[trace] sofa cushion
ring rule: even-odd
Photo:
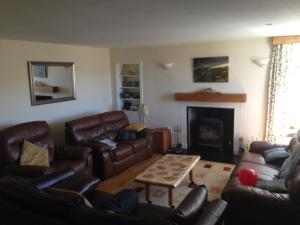
[[[288,190],[287,189],[285,179],[275,179],[271,180],[261,180],[257,181],[256,185],[255,185],[256,187],[261,189],[271,191],[269,192],[283,193],[287,193]]]
[[[129,144],[133,147],[133,151],[135,154],[145,150],[147,147],[148,142],[147,138],[138,138],[138,139],[125,142],[127,143],[125,144]]]
[[[258,178],[258,179],[267,180],[273,180],[278,174],[278,170],[280,169],[275,168],[265,165],[258,164],[247,162],[243,162],[239,163],[232,173],[231,177],[232,176],[239,176],[239,171],[244,168],[248,167],[253,169],[256,171]]]
[[[85,143],[97,137],[105,136],[105,129],[104,125],[102,121],[99,117],[98,115],[94,115],[86,117],[85,117],[71,121],[70,121],[65,124],[66,128],[67,139],[71,139],[69,141],[75,144],[78,144]]]
[[[129,131],[139,132],[148,127],[146,124],[140,123],[132,123],[130,124],[126,127],[124,128]]]
[[[261,164],[265,164],[265,160],[263,156],[261,154],[248,152],[244,152],[241,156],[240,158],[240,162],[248,162]]]
[[[265,159],[266,163],[272,163],[281,162],[288,157],[289,157],[289,155],[285,148],[273,148],[275,149],[270,149],[263,152],[263,156]]]
[[[125,159],[133,154],[133,149],[131,145],[125,144],[120,144],[122,143],[118,144],[116,148],[113,151],[112,149],[113,153],[113,160],[116,161],[121,161]]]
[[[21,154],[20,159],[20,165],[39,166],[44,166],[49,167],[49,154],[48,150],[24,140]]]
[[[129,122],[127,116],[124,112],[120,111],[112,111],[110,112],[106,112],[98,115],[99,117],[103,122],[107,136],[112,140],[115,140],[117,137],[119,130],[128,126]]]

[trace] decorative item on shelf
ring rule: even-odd
[[[270,59],[268,58],[258,58],[251,60],[257,65],[261,67],[265,66],[266,65],[270,62]]]
[[[167,70],[173,67],[174,66],[174,62],[163,62],[160,64],[163,69]]]
[[[134,104],[136,105],[131,105],[130,110],[133,111],[138,111],[139,109],[139,105],[138,105]]]
[[[139,110],[139,116],[141,117],[141,121],[142,123],[146,123],[146,117],[150,114],[149,110],[149,106],[146,104],[141,104]]]
[[[124,64],[122,65],[121,74],[124,75],[137,75],[139,70],[138,65],[139,64]]]
[[[177,125],[174,125],[175,142],[175,151],[181,151],[182,146],[181,141],[181,130],[182,132],[181,125],[179,124],[175,124]]]
[[[132,103],[130,102],[124,102],[123,109],[126,110],[131,110]]]

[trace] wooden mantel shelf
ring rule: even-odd
[[[210,92],[195,92],[193,93],[175,93],[175,101],[195,101],[214,102],[246,102],[247,98],[247,94],[235,93],[230,93]]]

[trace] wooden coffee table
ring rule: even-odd
[[[147,202],[151,203],[149,198],[150,190],[150,185],[168,187],[169,206],[173,208],[173,189],[177,187],[181,183],[185,177],[189,174],[189,178],[192,184],[194,184],[192,170],[193,168],[200,159],[200,156],[184,155],[167,154],[157,161],[151,166],[142,173],[135,178],[135,181],[141,183],[145,184],[145,196]]]

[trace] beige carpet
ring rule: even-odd
[[[196,165],[193,170],[194,179],[195,183],[199,185],[203,184],[207,187],[208,191],[208,200],[211,201],[220,198],[222,191],[228,180],[231,173],[236,165],[230,164],[222,163],[200,160]],[[168,189],[164,187],[152,186],[150,188],[150,199],[153,204],[164,206],[168,206]],[[180,186],[176,188],[173,192],[173,202],[175,207],[180,204],[185,197],[192,189],[192,187],[189,187],[189,180],[187,176]],[[144,185],[137,183],[132,180],[126,184],[125,188],[131,188],[137,190],[139,193],[141,202],[145,202],[145,198]]]

